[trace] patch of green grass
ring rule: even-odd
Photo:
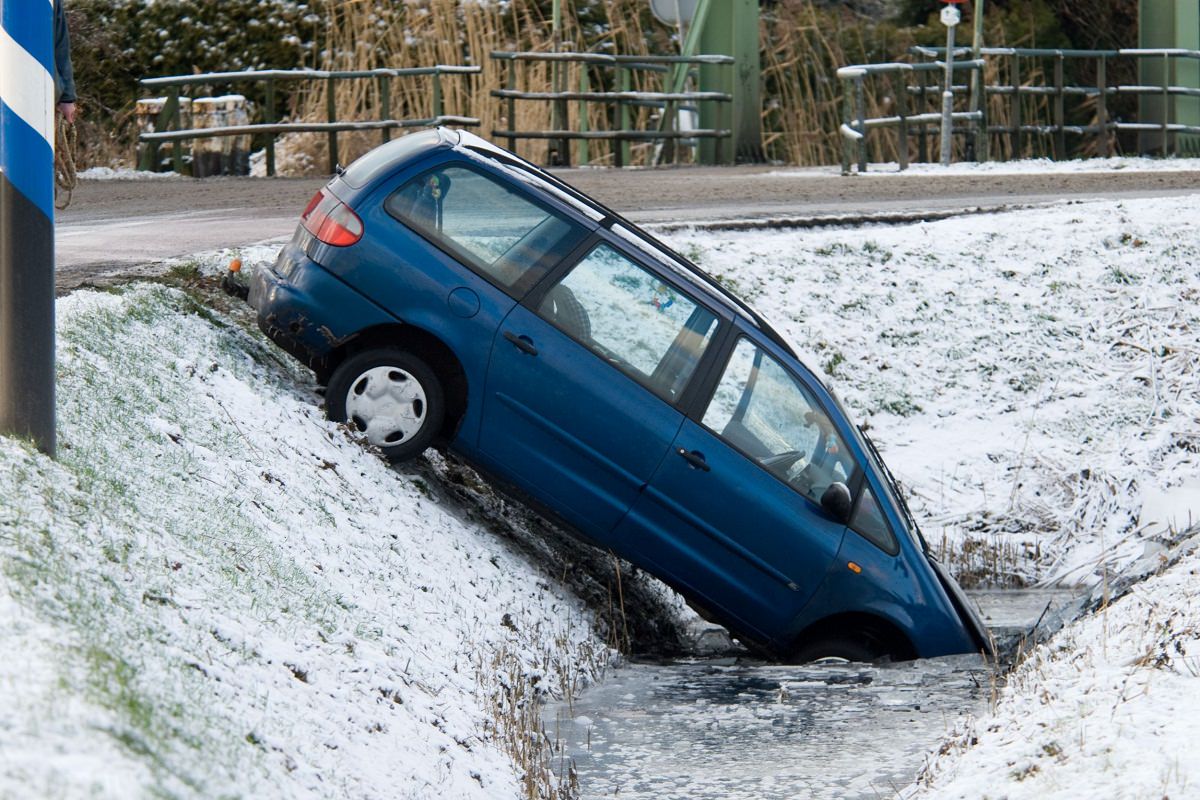
[[[899,394],[891,398],[884,400],[878,404],[879,409],[900,417],[908,417],[923,411],[923,408],[906,392],[900,392]]]
[[[168,270],[165,276],[169,281],[183,283],[197,283],[202,277],[201,267],[199,263],[192,260],[188,260],[171,266]]]
[[[841,352],[834,350],[821,366],[827,375],[834,376],[837,374],[837,370],[840,365],[845,362],[845,357]]]
[[[1125,270],[1118,264],[1113,264],[1108,269],[1106,273],[1106,280],[1111,283],[1115,283],[1121,285],[1134,285],[1140,283],[1140,278],[1132,273]]]

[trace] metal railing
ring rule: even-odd
[[[570,140],[580,140],[580,162],[590,162],[588,141],[612,140],[615,166],[621,167],[631,163],[630,143],[634,141],[672,142],[701,138],[715,138],[719,160],[722,140],[731,137],[731,130],[720,127],[713,129],[676,129],[675,124],[676,110],[695,110],[694,102],[731,103],[733,98],[728,93],[705,91],[669,91],[653,92],[632,90],[632,72],[639,71],[670,73],[672,69],[697,65],[734,65],[734,58],[723,55],[668,56],[629,56],[571,52],[521,52],[493,51],[490,58],[508,62],[506,89],[492,90],[491,95],[507,101],[507,129],[492,129],[492,136],[507,139],[509,149],[514,150],[518,139],[550,140],[558,154],[557,165],[567,166]],[[523,91],[516,88],[517,61],[579,63],[579,90],[571,91],[558,86],[556,91]],[[553,129],[530,131],[515,130],[517,100],[551,102]],[[633,129],[632,109],[639,106],[662,110],[658,130]],[[611,91],[592,91],[589,66],[606,67],[616,70]],[[602,103],[609,106],[604,116],[609,125],[607,129],[591,131],[587,103]],[[578,130],[566,129],[570,101],[578,101]]]
[[[139,160],[139,169],[152,169],[158,162],[158,147],[165,143],[173,143],[172,163],[176,173],[184,170],[181,142],[206,138],[266,134],[266,171],[269,176],[275,176],[275,141],[278,134],[293,132],[324,132],[328,134],[329,170],[332,175],[338,164],[338,132],[380,130],[382,142],[388,141],[392,130],[450,124],[464,126],[478,126],[479,118],[444,114],[441,76],[479,74],[481,67],[439,65],[431,67],[338,71],[299,69],[211,73],[144,79],[139,82],[142,87],[167,89],[167,99],[155,122],[155,132],[139,134],[139,142],[146,145]],[[181,87],[236,83],[265,82],[265,101],[261,108],[262,123],[206,128],[181,128]],[[279,81],[326,80],[326,122],[278,122],[276,106],[276,86]],[[377,120],[355,121],[338,121],[334,90],[337,80],[373,79],[378,82],[381,118]],[[432,76],[432,117],[420,119],[391,119],[390,80],[413,76]]]
[[[953,128],[955,133],[973,135],[975,155],[985,161],[991,135],[1009,136],[1013,154],[1021,154],[1026,136],[1051,136],[1055,158],[1067,157],[1067,136],[1094,136],[1097,153],[1105,157],[1112,154],[1112,132],[1158,133],[1161,154],[1180,154],[1180,134],[1200,137],[1200,126],[1171,122],[1171,97],[1200,98],[1200,86],[1182,86],[1172,81],[1178,59],[1200,60],[1200,51],[1171,49],[1070,50],[1014,48],[980,48],[980,60],[954,60],[954,69],[985,69],[990,60],[1008,59],[1009,83],[987,84],[980,80],[984,98],[1009,97],[1010,124],[994,125],[988,122],[986,111],[954,113],[953,122],[967,122],[967,126]],[[942,115],[935,113],[907,114],[911,98],[925,105],[930,94],[940,97],[944,89],[941,82],[927,82],[925,75],[941,70],[945,61],[845,66],[837,71],[844,90],[843,154],[842,169],[847,175],[856,160],[859,172],[867,170],[867,132],[881,128],[897,128],[897,151],[901,170],[909,165],[908,139],[916,125],[921,161],[928,160],[925,137],[927,126],[940,130]],[[1108,63],[1115,58],[1159,59],[1162,78],[1156,85],[1107,85]],[[1123,95],[1160,97],[1161,119],[1132,122],[1112,118],[1109,107],[1110,99]],[[866,117],[865,80],[877,75],[892,79],[897,113],[888,117]],[[1095,59],[1096,85],[1067,85],[1064,78],[1068,59]],[[1021,59],[1052,60],[1052,83],[1025,86],[1022,76]],[[1046,97],[1048,120],[1026,120],[1022,97]],[[1085,124],[1071,124],[1067,107],[1067,99],[1094,103],[1094,110],[1086,113],[1093,120]],[[914,47],[909,52],[924,58],[945,58],[945,48]],[[950,88],[955,95],[967,95],[970,88],[957,82]],[[921,75],[920,85],[910,85],[908,76]],[[972,107],[987,109],[988,105],[973,98]],[[970,55],[970,48],[956,49],[955,54]],[[897,78],[904,78],[898,88],[894,85]]]
[[[844,85],[844,121],[840,128],[843,139],[842,173],[849,174],[856,149],[859,172],[865,172],[867,168],[866,134],[873,129],[883,127],[898,127],[898,150],[901,169],[907,168],[909,161],[908,141],[912,125],[924,127],[931,122],[940,127],[943,116],[941,112],[909,113],[909,95],[914,91],[905,80],[906,91],[896,92],[897,113],[893,116],[873,118],[866,118],[865,80],[872,75],[943,73],[947,65],[941,61],[914,64],[897,62],[884,64],[858,65],[840,68],[837,73]],[[950,66],[952,70],[982,70],[985,62],[981,59],[953,61]],[[984,118],[981,111],[969,112],[956,112],[951,115],[951,122],[979,122]],[[923,134],[920,139],[921,160],[927,160],[926,140]],[[927,83],[923,81],[917,89],[923,97]]]

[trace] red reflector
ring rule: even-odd
[[[325,195],[324,189],[321,189],[310,199],[301,216],[302,220],[306,219],[321,201]]]
[[[363,232],[362,222],[354,212],[323,187],[310,201],[301,218],[303,226],[321,242],[335,246],[348,246],[354,244],[361,239]]]

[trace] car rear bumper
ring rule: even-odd
[[[259,327],[276,344],[320,375],[327,369],[331,355],[357,333],[370,325],[396,321],[304,253],[297,241],[286,244],[272,266],[258,270],[250,282],[248,302],[256,310]]]

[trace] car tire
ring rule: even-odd
[[[333,421],[345,423],[365,435],[369,443],[378,448],[386,459],[393,462],[405,461],[419,455],[431,445],[441,428],[445,412],[444,392],[436,373],[420,358],[408,352],[392,348],[381,348],[361,352],[342,362],[331,374],[326,393],[327,416]]]
[[[794,650],[789,660],[793,663],[801,664],[818,662],[831,663],[869,663],[879,660],[885,655],[868,635],[859,636],[841,635],[804,643]]]

